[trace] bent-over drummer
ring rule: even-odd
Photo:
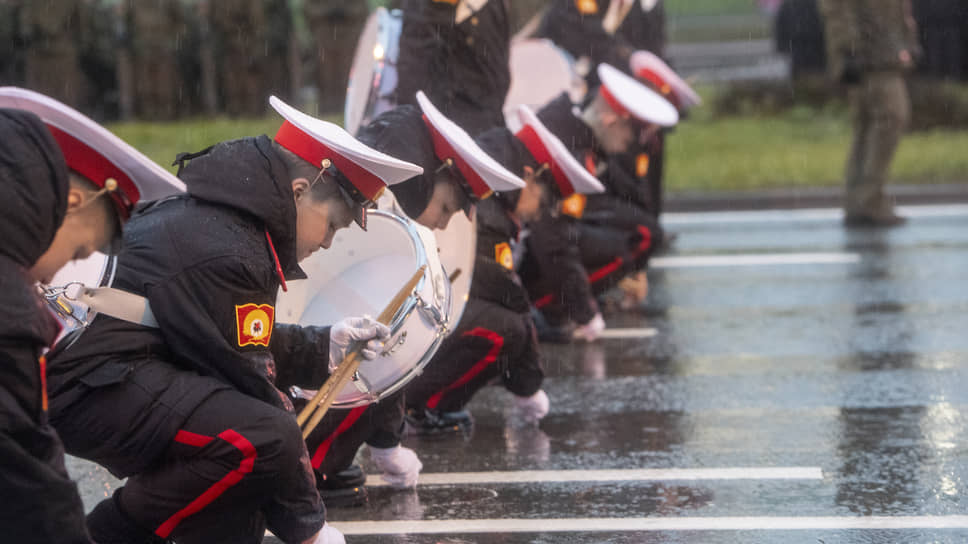
[[[63,445],[48,420],[44,353],[60,331],[60,325],[39,298],[33,282],[49,283],[53,275],[70,260],[87,258],[93,251],[111,252],[117,250],[121,227],[140,195],[163,196],[182,190],[181,182],[80,113],[44,95],[18,88],[0,88],[0,235],[5,241],[0,252],[0,310],[4,324],[0,343],[0,453],[4,463],[0,483],[6,503],[0,517],[6,540],[27,543],[92,543],[87,531],[81,499],[65,468]]]
[[[445,340],[422,374],[406,388],[408,423],[418,435],[469,428],[474,420],[464,408],[478,390],[497,378],[514,396],[512,417],[519,423],[534,423],[547,413],[549,402],[541,387],[544,375],[534,324],[530,312],[530,299],[515,270],[514,249],[519,245],[522,229],[541,222],[562,198],[578,193],[603,191],[601,184],[578,164],[563,145],[525,108],[523,112],[524,128],[515,135],[505,128],[490,129],[478,137],[477,142],[490,156],[526,181],[525,188],[501,192],[478,205],[476,260],[468,303],[457,329]],[[560,277],[584,281],[584,270],[576,254],[569,253],[567,236],[549,236],[548,247],[541,248],[555,258]]]
[[[494,161],[463,131],[436,109],[426,96],[419,92],[417,99],[419,106],[403,105],[383,113],[358,132],[357,137],[366,144],[389,155],[422,166],[423,173],[395,185],[380,200],[380,206],[407,217],[430,229],[444,230],[454,213],[461,211],[470,215],[473,206],[492,195],[522,188],[524,182]],[[382,473],[383,479],[399,489],[415,486],[422,465],[414,451],[400,445],[404,415],[404,390],[378,403],[346,410],[331,409],[320,424],[307,439],[312,465],[317,474],[317,484],[324,502],[330,506],[360,505],[366,501],[365,475],[360,466],[353,463],[356,452],[363,443],[368,445],[371,460]]]
[[[51,358],[52,422],[62,436],[68,452],[103,465],[128,483],[94,508],[87,521],[98,542],[141,542],[170,538],[182,544],[260,542],[267,527],[286,544],[344,542],[341,533],[325,522],[325,512],[291,403],[276,383],[322,384],[355,340],[367,342],[364,357],[376,357],[374,342],[388,337],[388,329],[369,318],[349,318],[325,328],[276,325],[273,312],[277,293],[290,280],[306,277],[297,262],[330,245],[336,231],[355,222],[365,228],[367,209],[386,187],[421,172],[420,167],[392,158],[363,145],[340,128],[304,114],[272,96],[269,104],[286,119],[273,139],[263,136],[219,143],[199,153],[178,157],[187,194],[152,202],[138,209],[129,222],[112,287],[143,297],[155,323],[136,323],[100,313],[72,346],[62,347]]]
[[[538,116],[548,129],[570,148],[575,156],[609,188],[611,177],[616,171],[613,162],[616,156],[626,152],[638,142],[648,141],[655,132],[678,122],[678,112],[669,102],[633,78],[606,64],[597,67],[602,84],[588,96],[582,107],[574,107],[567,94],[563,94],[539,110]],[[646,266],[649,258],[663,235],[656,216],[626,199],[614,197],[606,193],[589,197],[583,209],[577,214],[580,219],[579,248],[594,292],[599,295],[629,276],[634,276]],[[640,288],[644,273],[631,284],[621,284],[629,304],[637,304],[643,300],[648,290]]]

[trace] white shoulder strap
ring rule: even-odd
[[[114,288],[103,287],[99,288],[84,288],[76,301],[86,304],[92,311],[105,314],[122,320],[141,325],[155,328],[159,326],[150,307],[148,300],[144,297]]]

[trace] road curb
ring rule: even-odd
[[[803,187],[801,188],[773,189],[758,191],[714,192],[706,193],[668,193],[662,211],[671,212],[691,212],[712,211],[822,208],[840,207],[842,203],[843,187]],[[888,192],[898,205],[958,203],[968,203],[968,182],[955,184],[913,185],[893,185],[888,187]]]

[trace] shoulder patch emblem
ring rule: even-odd
[[[562,201],[561,206],[561,212],[566,215],[579,219],[583,216],[587,201],[586,195],[578,193],[575,193]]]
[[[250,303],[242,305],[236,305],[237,334],[239,347],[250,345],[260,345],[268,347],[272,332],[274,321],[274,307],[267,304],[258,305]]]
[[[599,9],[598,5],[597,0],[575,0],[576,6],[581,14],[585,15],[589,15],[598,13]]]
[[[650,161],[649,155],[646,153],[640,153],[636,159],[636,176],[640,178],[645,177],[649,171]]]
[[[495,245],[495,260],[502,266],[509,270],[513,270],[514,265],[512,252],[509,243],[503,242]]]

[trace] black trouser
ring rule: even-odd
[[[445,412],[460,411],[477,391],[499,376],[504,386],[512,393],[519,396],[531,396],[540,389],[544,377],[534,326],[530,314],[517,313],[495,303],[471,297],[456,331],[447,337],[422,374],[414,379],[405,389],[407,407],[413,409],[427,408]]]
[[[590,284],[596,294],[606,291],[627,275],[645,267],[654,247],[662,239],[663,233],[654,215],[640,207],[610,195],[590,195],[580,229],[579,247],[583,263],[588,271]]]
[[[31,544],[87,544],[92,542],[86,530],[83,507],[76,486],[65,470],[63,448],[53,428],[42,421],[29,417],[4,387],[0,386],[0,485],[0,495],[3,499],[3,505],[0,509],[0,522],[4,542]]]
[[[121,512],[143,529],[163,538],[174,538],[179,544],[206,543],[261,543],[266,526],[286,543],[301,542],[317,533],[324,523],[324,512],[308,462],[308,454],[293,415],[228,387],[222,382],[179,369],[163,360],[149,359],[125,363],[109,363],[70,390],[52,399],[52,422],[61,434],[68,452],[103,465],[118,477],[129,477],[117,501]],[[91,531],[96,537],[99,529],[92,522]]]
[[[403,430],[404,416],[403,394],[398,392],[373,404],[347,409],[330,409],[320,423],[306,439],[311,462],[318,479],[337,473],[351,466],[357,450],[365,443],[378,448],[389,448],[399,445]]]

